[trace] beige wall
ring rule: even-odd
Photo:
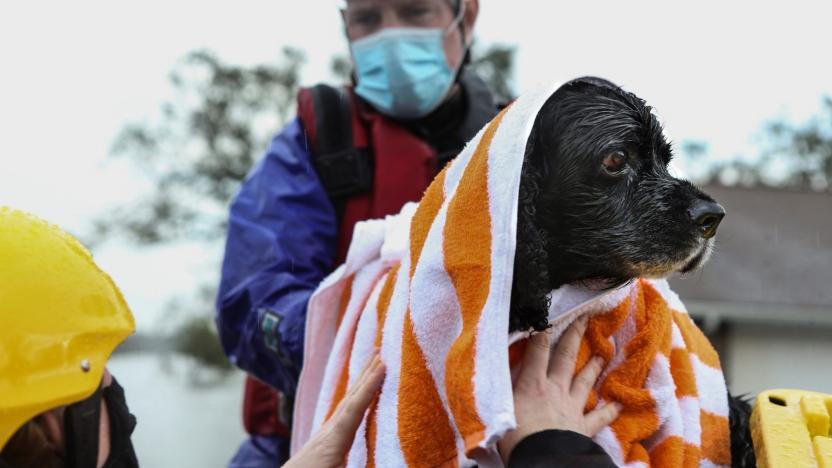
[[[755,394],[762,390],[777,388],[793,388],[817,391],[832,394],[832,328],[825,327],[768,325],[754,324],[741,324],[729,326],[723,337],[722,358],[730,390],[735,395],[745,393]]]

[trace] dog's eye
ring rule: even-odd
[[[602,163],[607,172],[614,174],[622,172],[627,166],[628,158],[627,153],[623,150],[616,150],[605,155]]]

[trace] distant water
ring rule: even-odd
[[[138,352],[114,356],[107,367],[125,389],[130,410],[137,418],[138,423],[132,438],[141,466],[145,468],[174,468],[225,467],[245,436],[240,415],[244,374],[235,372],[220,380],[206,371],[195,373],[202,380],[210,379],[213,383],[195,386],[191,384],[194,367],[189,359],[179,356],[161,357],[157,354]]]

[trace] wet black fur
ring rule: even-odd
[[[734,396],[729,394],[729,425],[731,437],[731,446],[732,466],[736,468],[752,468],[756,467],[756,459],[750,429],[750,419],[752,408],[748,400],[746,395]]]
[[[702,247],[701,235],[687,212],[696,200],[714,200],[687,181],[672,177],[666,169],[673,153],[660,124],[645,101],[605,80],[586,76],[564,85],[547,100],[538,115],[528,141],[520,184],[516,252],[510,323],[510,330],[544,330],[547,326],[548,292],[567,283],[584,282],[603,288],[617,287],[637,277],[683,263]],[[745,447],[734,459],[739,461],[747,452],[751,441],[746,436],[748,415],[742,416],[741,403],[732,400],[732,425],[746,428],[737,432],[738,442],[731,447]],[[627,151],[629,168],[622,175],[612,175],[603,169],[602,161],[605,155],[617,150]],[[681,270],[696,268],[703,257],[698,256]]]
[[[687,212],[696,200],[714,201],[687,181],[672,177],[666,169],[672,155],[671,145],[665,140],[661,125],[643,100],[607,81],[596,78],[581,78],[563,86],[549,98],[539,113],[528,141],[520,188],[517,246],[511,319],[511,330],[545,329],[547,312],[546,293],[567,283],[587,280],[608,287],[618,286],[634,278],[685,260],[701,246],[701,236]],[[617,150],[625,151],[629,156],[628,168],[623,175],[611,175],[602,169],[604,155]]]

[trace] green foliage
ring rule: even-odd
[[[832,190],[832,97],[828,96],[822,100],[822,112],[803,125],[794,125],[788,122],[772,122],[767,127],[767,132],[771,141],[763,155],[766,164],[772,166],[779,161],[786,161],[788,165],[784,180],[780,182],[783,186],[814,190]]]
[[[708,146],[706,142],[693,140],[686,140],[681,143],[681,150],[683,154],[692,160],[697,161],[701,159],[708,151]]]
[[[486,83],[494,94],[497,102],[508,102],[515,97],[515,90],[514,75],[516,47],[498,44],[493,44],[484,49],[475,47],[471,50],[472,58],[469,65]],[[342,82],[351,82],[352,65],[348,57],[338,55],[332,58],[330,65],[331,72]]]
[[[807,122],[798,125],[785,121],[773,121],[764,126],[765,141],[759,159],[752,161],[738,158],[716,164],[710,169],[708,180],[712,183],[750,187],[765,187],[815,191],[832,191],[832,97],[824,97],[821,113],[813,117]]]
[[[191,316],[174,332],[175,340],[174,349],[178,352],[192,357],[204,367],[214,368],[225,371],[231,370],[231,366],[221,346],[214,322],[209,317],[201,316]]]
[[[285,48],[279,63],[242,67],[224,63],[209,51],[196,51],[184,58],[169,76],[175,92],[174,99],[163,104],[161,120],[157,124],[131,123],[123,127],[112,148],[113,155],[127,158],[139,168],[154,186],[144,198],[131,205],[118,208],[96,220],[94,240],[100,240],[115,234],[124,235],[131,241],[141,244],[158,244],[180,239],[217,240],[225,231],[225,206],[276,128],[287,120],[294,108],[294,102],[304,55],[296,49]]]
[[[498,102],[508,102],[515,97],[515,89],[514,76],[516,48],[512,46],[494,44],[481,51],[476,48],[472,53],[471,68],[481,76],[489,86]]]
[[[338,78],[340,82],[347,83],[351,81],[352,66],[350,60],[347,56],[337,55],[330,60],[330,70],[334,76]]]

